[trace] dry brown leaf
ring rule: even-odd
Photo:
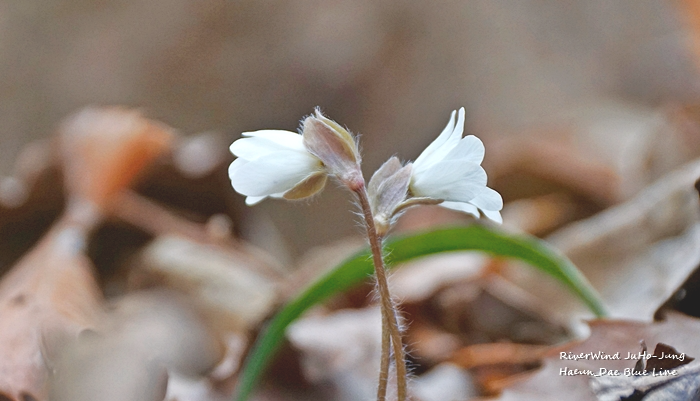
[[[437,364],[447,360],[462,346],[459,336],[453,333],[449,333],[426,322],[422,319],[412,320],[408,329],[405,334],[407,344],[411,344],[410,349],[411,355],[421,361],[421,365],[428,365]]]
[[[439,324],[446,331],[459,334],[467,344],[487,343],[505,341],[540,344],[554,344],[570,336],[562,326],[550,320],[538,310],[528,309],[529,300],[509,288],[502,289],[492,285],[490,277],[479,281],[457,283],[437,293],[424,310],[429,310],[431,319]]]
[[[381,315],[377,306],[358,310],[340,310],[327,315],[307,315],[291,324],[286,335],[294,347],[302,352],[301,362],[305,377],[315,383],[331,382],[335,387],[336,393],[332,399],[347,401],[372,398],[376,391],[376,381],[379,369],[381,341]]]
[[[142,250],[135,263],[140,268],[132,270],[131,288],[140,288],[158,284],[186,293],[205,310],[211,322],[223,332],[234,331],[244,331],[255,327],[267,315],[278,300],[278,280],[265,273],[271,270],[263,260],[241,249],[232,249],[199,242],[184,237],[163,235],[159,237]]]
[[[56,364],[57,372],[52,376],[50,384],[50,399],[58,401],[85,401],[98,399],[106,401],[160,401],[164,399],[169,378],[166,367],[161,361],[150,358],[146,355],[136,352],[127,346],[93,339],[82,335],[80,346],[69,346],[63,348]]]
[[[403,264],[391,275],[390,280],[393,295],[398,298],[404,303],[417,303],[423,301],[431,296],[437,291],[455,282],[460,282],[477,279],[483,273],[490,259],[481,253],[471,252],[452,252],[423,258]]]
[[[678,400],[696,400],[700,388],[699,363],[688,366],[695,358],[689,356],[684,353],[679,353],[675,348],[659,342],[654,349],[653,354],[649,353],[645,342],[641,340],[641,351],[637,354],[645,357],[637,360],[631,374],[625,375],[606,375],[592,378],[591,386],[599,401],[615,401],[628,398],[636,399],[643,398],[647,401],[663,400],[667,399]]]
[[[600,98],[595,101],[558,113],[547,121],[515,138],[505,138],[497,142],[490,148],[498,162],[493,167],[489,176],[495,179],[497,188],[502,189],[506,198],[518,198],[531,195],[538,190],[522,180],[523,176],[537,177],[587,199],[600,206],[606,206],[629,199],[645,187],[672,170],[700,155],[700,143],[686,132],[693,126],[692,119],[672,107],[650,108],[630,103]]]
[[[528,371],[539,366],[542,358],[551,347],[547,346],[512,343],[491,343],[470,345],[459,350],[452,356],[451,361],[462,368],[470,369],[476,381],[485,394],[499,394],[503,387],[508,383],[508,379]]]
[[[0,284],[0,319],[3,323],[0,327],[0,392],[14,400],[23,400],[26,394],[40,400],[46,399],[46,382],[47,378],[46,353],[52,354],[52,345],[60,343],[63,338],[75,336],[82,330],[93,326],[100,312],[101,294],[92,274],[90,261],[80,251],[84,233],[74,227],[59,224],[5,276]]]
[[[463,401],[477,394],[477,390],[467,372],[459,367],[449,363],[443,363],[434,368],[413,380],[411,384],[412,398],[418,401]]]
[[[60,147],[69,202],[68,209],[47,235],[6,274],[0,283],[0,320],[4,321],[0,329],[0,393],[13,399],[46,399],[49,365],[63,344],[85,329],[94,327],[101,312],[102,296],[93,276],[92,265],[85,253],[88,233],[101,221],[101,208],[107,207],[117,193],[126,188],[140,171],[167,147],[171,134],[167,130],[141,117],[137,113],[118,108],[104,109],[93,108],[82,111],[63,124],[60,135]],[[29,176],[43,168],[27,168]]]
[[[687,26],[688,35],[691,39],[690,43],[691,50],[694,56],[694,60],[697,68],[700,69],[700,3],[694,0],[679,0],[675,2],[678,6],[680,13],[684,19]]]
[[[468,369],[481,366],[504,364],[530,364],[539,362],[547,349],[551,348],[547,346],[511,343],[492,343],[488,344],[477,344],[468,346],[457,351],[452,357],[452,361],[462,367]]]
[[[700,174],[700,161],[694,161],[664,177],[628,201],[554,233],[548,240],[566,254],[599,291],[612,317],[651,321],[656,311],[679,287],[700,263],[700,204],[694,184]],[[510,265],[502,271],[510,280],[540,300],[540,307],[553,317],[558,317],[563,322],[574,322],[582,316],[592,316],[576,300],[552,279],[532,269]]]
[[[164,237],[173,236],[187,239],[204,247],[209,247],[216,252],[228,253],[255,272],[272,279],[279,279],[284,268],[273,257],[266,252],[243,241],[235,239],[232,235],[232,222],[228,216],[221,214],[216,214],[210,217],[205,224],[186,219],[167,207],[129,190],[124,190],[117,196],[111,210],[111,217],[122,222],[126,222],[155,237]]]
[[[173,136],[171,129],[159,123],[146,119],[137,111],[118,107],[96,108],[85,108],[64,121],[59,130],[60,148],[64,171],[66,186],[71,196],[95,203],[98,207],[107,208],[117,193],[126,188],[139,173],[169,146]]]
[[[649,324],[629,321],[601,320],[590,322],[591,334],[585,341],[566,345],[552,349],[544,360],[542,369],[523,381],[508,387],[498,399],[500,401],[528,401],[532,400],[545,401],[561,400],[563,396],[572,401],[596,401],[591,385],[592,374],[600,374],[602,368],[608,371],[619,370],[624,377],[625,369],[634,369],[637,359],[624,359],[630,355],[637,355],[641,352],[640,341],[644,341],[648,344],[665,343],[688,355],[700,355],[700,337],[696,335],[700,329],[700,320],[675,313],[669,313],[665,320]],[[587,359],[572,360],[577,356],[589,354],[614,356],[618,352],[620,359],[597,360]]]
[[[51,399],[59,401],[106,400],[161,401],[165,396],[169,376],[179,377],[179,381],[204,381],[224,355],[224,346],[183,296],[164,291],[142,293],[132,293],[121,298],[109,306],[108,312],[94,330],[70,342],[61,349],[55,360],[55,373],[51,379]]]
[[[533,176],[563,187],[603,205],[613,204],[620,199],[619,189],[619,178],[615,173],[614,169],[599,160],[587,157],[569,141],[563,140],[533,136],[522,139],[503,141],[493,144],[492,150],[501,162],[492,169],[491,178],[497,182],[501,179],[506,180],[515,174]],[[524,188],[520,185],[508,182],[499,184],[509,191],[504,193],[507,197],[516,195],[512,191],[531,191],[533,188]]]
[[[507,228],[511,227],[537,236],[543,236],[560,227],[564,224],[575,220],[580,217],[577,211],[577,203],[573,197],[565,193],[558,192],[536,197],[516,200],[504,205],[502,212],[504,223]]]

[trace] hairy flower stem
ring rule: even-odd
[[[382,330],[381,353],[380,376],[377,391],[377,401],[385,401],[387,392],[390,361],[390,351],[391,343],[387,315],[385,310],[381,308],[382,316]]]
[[[387,276],[383,260],[381,238],[378,234],[374,223],[374,219],[369,202],[367,192],[365,186],[361,185],[355,191],[360,201],[374,263],[378,289],[383,318],[386,323],[382,325],[384,333],[388,327],[388,330],[391,344],[393,348],[396,367],[397,385],[397,397],[398,401],[405,401],[407,393],[407,380],[406,367],[404,353],[398,321],[397,312],[391,299],[388,284]],[[381,389],[383,377],[388,377],[389,364],[384,362],[384,357],[383,355],[382,368],[382,372],[380,372],[380,389],[377,396],[381,395]]]

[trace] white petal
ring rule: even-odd
[[[249,161],[237,168],[233,168],[234,172],[230,176],[234,189],[241,194],[248,196],[266,196],[287,191],[303,180],[309,175],[321,168],[320,161],[308,153],[293,151],[284,151],[271,154]]]
[[[493,221],[497,223],[502,224],[503,222],[500,212],[496,211],[494,211],[482,210],[483,214],[488,218]]]
[[[271,194],[267,196],[250,196],[246,197],[246,202],[245,200],[246,205],[251,206],[252,206],[260,202],[268,197],[277,198],[283,198],[284,192],[279,192],[281,193]]]
[[[452,111],[450,119],[445,127],[435,140],[429,144],[426,148],[418,157],[414,162],[414,165],[418,164],[422,164],[434,151],[445,143],[451,135],[454,130],[455,120],[456,111]]]
[[[263,131],[247,132],[243,133],[244,138],[234,141],[230,148],[231,153],[239,157],[247,159],[253,159],[276,151],[287,150],[306,151],[302,142],[302,136],[294,132],[278,130],[261,130]]]
[[[500,211],[503,207],[503,201],[501,195],[496,191],[488,187],[484,187],[473,199],[468,202],[476,206],[483,211]]]
[[[445,157],[445,159],[458,159],[478,164],[481,164],[483,160],[485,152],[484,146],[481,140],[475,136],[469,134],[469,136],[462,138],[459,142]]]
[[[273,141],[282,144],[291,149],[304,149],[302,142],[302,135],[295,132],[283,130],[257,130],[259,131],[246,132],[242,133],[242,136],[260,138]]]
[[[251,206],[252,206],[260,202],[266,198],[268,197],[266,196],[248,196],[245,201],[246,205]]]
[[[465,117],[465,112],[464,108],[460,108],[457,122],[454,121],[455,111],[452,112],[450,120],[439,136],[418,156],[414,163],[414,170],[418,173],[423,171],[444,158],[458,143],[463,133]]]
[[[485,171],[478,164],[466,162],[459,160],[446,160],[437,163],[429,168],[422,174],[418,175],[414,175],[412,184],[410,188],[414,196],[422,196],[459,202],[466,202],[470,201],[479,194],[486,185],[487,177]]]
[[[233,161],[229,166],[228,172],[229,176],[229,178],[233,177],[239,169],[243,166],[248,163],[248,161],[244,159],[238,158]]]
[[[464,132],[465,116],[465,110],[462,106],[459,110],[458,115],[458,119],[455,128],[451,137],[450,136],[450,140],[455,142],[462,138],[463,132]]]
[[[250,160],[253,160],[259,157],[272,153],[291,149],[272,141],[260,138],[243,138],[235,141],[230,147],[231,153],[239,158]]]
[[[458,211],[463,212],[470,214],[478,219],[480,217],[478,209],[474,206],[468,203],[462,202],[452,202],[446,201],[439,204],[439,206]]]

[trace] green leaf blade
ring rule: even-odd
[[[507,234],[481,225],[472,225],[467,227],[448,228],[395,238],[388,242],[385,248],[388,267],[417,258],[443,252],[460,251],[481,251],[494,256],[513,258],[526,262],[559,280],[575,294],[600,318],[606,315],[604,306],[596,292],[576,267],[564,256],[541,240],[528,236]],[[264,330],[248,355],[238,387],[237,401],[246,401],[255,386],[258,382],[272,358],[283,342],[286,328],[309,308],[368,279],[373,272],[372,258],[366,250],[351,257],[319,279],[280,310]]]

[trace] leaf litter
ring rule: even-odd
[[[45,400],[50,389],[52,399],[90,399],[110,387],[116,399],[170,399],[187,400],[226,399],[232,393],[245,348],[255,330],[279,303],[329,266],[358,247],[352,240],[320,258],[303,260],[297,274],[288,276],[273,258],[233,237],[226,217],[201,220],[182,213],[182,208],[134,192],[128,184],[151,164],[146,182],[172,175],[166,169],[190,168],[190,180],[200,180],[213,170],[211,166],[166,161],[173,143],[167,128],[143,121],[108,125],[113,132],[105,143],[89,134],[110,119],[141,119],[125,109],[89,109],[62,126],[63,136],[77,123],[81,146],[70,146],[71,154],[59,156],[58,168],[65,163],[68,199],[89,200],[68,202],[69,211],[17,266],[35,266],[34,280],[48,280],[53,285],[15,284],[14,273],[4,276],[3,285],[13,289],[30,286],[31,299],[6,295],[7,317],[13,304],[47,296],[41,308],[51,312],[17,317],[29,331],[40,331],[39,342],[23,342],[4,362],[16,372],[27,372],[3,388],[10,398],[26,394]],[[565,300],[550,305],[540,300],[549,286],[541,283],[525,286],[521,270],[505,262],[470,253],[456,253],[413,262],[392,276],[392,285],[403,300],[411,322],[407,331],[414,368],[416,399],[466,399],[467,394],[524,394],[518,378],[530,375],[529,384],[551,369],[551,346],[573,336],[577,329],[560,316],[572,313]],[[662,303],[670,298],[696,266],[693,258],[676,250],[688,249],[697,215],[694,206],[698,197],[692,186],[699,173],[692,163],[620,205],[549,236],[597,283],[608,283],[612,291],[608,303],[620,317],[645,316],[648,322]],[[301,319],[288,334],[305,381],[326,391],[306,393],[316,399],[357,399],[372,392],[379,337],[366,306],[371,298],[368,287],[345,301],[329,303],[330,310]],[[611,270],[594,264],[615,254],[601,252],[601,244],[629,236],[620,233],[640,231],[642,226],[647,237],[607,247],[631,259],[629,270],[638,269],[639,250],[651,251],[658,242],[659,252],[679,258],[672,275],[662,275],[670,282],[655,296],[637,294],[631,303],[624,285],[594,274]],[[129,265],[124,276],[111,276],[124,290],[110,302],[104,301],[99,277],[85,250],[94,228],[118,220],[128,225],[124,234],[143,232],[150,240],[127,253],[123,263]],[[560,216],[540,229],[521,220],[522,227],[535,232],[547,232],[580,214],[577,197],[558,192],[533,198],[541,216]],[[430,207],[408,212],[398,231],[407,230],[427,219],[453,221],[455,215]],[[37,195],[30,184],[44,178],[53,168],[50,163],[29,170],[27,204]],[[124,136],[125,145],[118,145],[116,126],[129,127],[138,133]],[[213,138],[206,137],[205,143],[179,155],[203,155]],[[280,397],[274,379],[260,397]],[[102,161],[93,154],[101,147],[117,154]],[[50,244],[60,244],[73,252],[61,258]],[[135,372],[121,384],[113,380],[119,371]],[[572,391],[591,396],[591,385],[587,383]],[[81,121],[86,115],[99,120],[93,129]],[[68,291],[57,305],[51,291]],[[555,395],[560,389],[550,377],[546,384]],[[684,353],[683,343],[660,339]],[[162,288],[177,294],[142,292]],[[600,334],[602,347],[612,334]],[[62,279],[49,273],[54,264]],[[144,347],[151,340],[163,347]],[[188,356],[181,349],[201,350]],[[89,374],[75,367],[90,366]],[[644,338],[649,344],[656,340],[651,335]],[[134,327],[127,334],[120,327]],[[81,152],[91,155],[80,161]],[[73,177],[88,171],[86,178]]]
[[[0,287],[0,313],[4,323],[0,331],[0,394],[10,400],[54,400],[107,399],[157,400],[168,399],[211,399],[224,396],[238,365],[246,340],[245,334],[224,324],[223,329],[211,323],[220,319],[207,319],[206,311],[214,309],[210,304],[196,302],[181,293],[131,291],[106,302],[98,273],[88,253],[94,230],[124,213],[124,200],[130,201],[129,188],[157,160],[170,152],[174,137],[171,129],[142,117],[138,112],[116,108],[87,108],[66,120],[55,139],[60,145],[52,150],[56,157],[45,159],[45,153],[31,150],[23,163],[32,167],[20,168],[18,181],[27,184],[26,199],[15,198],[36,208],[35,197],[44,195],[34,189],[57,167],[61,169],[66,191],[66,209],[41,240],[4,275]],[[214,226],[188,221],[160,206],[148,204],[161,219],[135,225],[147,233],[167,240],[167,234],[184,235],[194,248],[197,243],[220,249],[219,254],[234,253],[233,260],[266,267],[270,261],[256,256],[254,249],[244,253],[245,244],[235,243]],[[217,312],[217,317],[230,316],[227,321],[248,322],[252,310]],[[40,157],[46,162],[32,164],[30,159]],[[260,308],[271,307],[270,295]],[[215,262],[217,253],[210,250],[207,254]],[[267,273],[260,283],[272,283]],[[223,283],[221,291],[234,283]],[[6,202],[6,207],[23,207]],[[182,250],[182,242],[174,247]]]

